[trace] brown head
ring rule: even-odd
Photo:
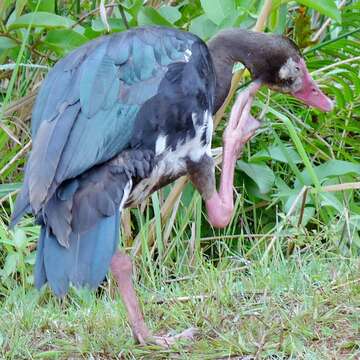
[[[274,90],[284,93],[288,93],[308,105],[319,109],[323,111],[330,111],[333,107],[333,103],[328,97],[323,94],[310,75],[300,51],[294,42],[283,36],[256,32],[240,29],[229,29],[221,32],[213,39],[209,43],[209,48],[215,64],[218,82],[222,81],[222,68],[221,63],[229,63],[242,62],[251,73],[252,78]]]
[[[285,93],[288,93],[308,105],[319,109],[323,111],[331,111],[333,107],[332,101],[325,95],[324,95],[310,75],[304,60],[297,46],[292,41],[285,37],[273,35],[279,46],[272,49],[271,57],[275,65],[271,70],[258,74],[258,78],[271,89]]]

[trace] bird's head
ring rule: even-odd
[[[263,58],[258,62],[254,62],[252,70],[253,77],[259,79],[263,84],[276,91],[287,93],[300,100],[309,106],[317,108],[323,111],[331,111],[333,107],[333,103],[319,88],[313,79],[308,70],[304,60],[296,44],[286,37],[275,35],[270,35],[273,39],[268,42],[269,46],[262,51]]]

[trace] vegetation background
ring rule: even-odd
[[[53,358],[98,358],[261,359],[360,359],[360,206],[359,201],[360,139],[360,2],[353,0],[175,0],[171,1],[149,0],[102,1],[94,0],[1,0],[0,8],[0,357],[8,359]],[[264,124],[258,135],[250,142],[236,168],[236,212],[230,225],[225,230],[215,230],[208,225],[199,195],[184,178],[158,192],[139,208],[125,211],[121,246],[134,256],[138,291],[151,329],[156,333],[182,330],[190,326],[198,327],[199,335],[194,343],[182,343],[170,349],[134,346],[121,302],[110,277],[97,293],[74,289],[64,300],[55,299],[48,289],[34,290],[32,272],[39,229],[31,217],[25,218],[13,233],[7,229],[13,203],[22,180],[24,163],[31,147],[29,127],[33,102],[42,80],[55,62],[75,48],[99,36],[146,24],[162,25],[191,31],[206,40],[223,28],[240,27],[285,34],[296,41],[304,53],[309,68],[324,91],[336,101],[335,111],[325,114],[305,107],[290,97],[263,90],[255,102],[254,113]],[[217,127],[213,140],[214,154],[219,160],[221,152],[221,137],[232,96],[216,116]],[[232,95],[250,78],[240,65],[235,68]]]

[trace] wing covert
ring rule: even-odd
[[[34,108],[32,128],[34,137],[34,149],[29,159],[29,184],[30,203],[34,211],[38,212],[42,206],[52,195],[58,186],[65,180],[75,177],[94,166],[109,160],[129,145],[137,115],[142,105],[149,99],[157,94],[159,85],[164,78],[169,65],[175,61],[184,61],[184,49],[189,48],[196,38],[185,33],[181,34],[166,29],[160,33],[156,28],[143,28],[109,36],[93,41],[78,49],[59,62],[49,74],[42,87]]]

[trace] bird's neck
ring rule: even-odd
[[[230,29],[222,31],[209,41],[207,45],[209,49],[214,65],[216,76],[216,85],[214,111],[215,112],[221,107],[229,91],[231,84],[233,67],[236,62],[240,62],[254,74],[253,71],[259,61],[263,61],[264,60],[258,57],[258,50],[263,49],[267,39],[267,35],[242,29]]]

